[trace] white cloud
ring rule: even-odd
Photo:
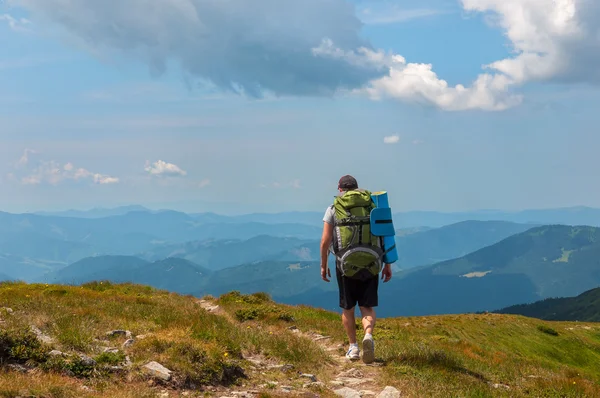
[[[29,20],[24,18],[16,18],[9,14],[0,14],[0,22],[6,22],[13,31],[19,32],[30,31],[26,27],[32,23]]]
[[[211,184],[211,180],[209,179],[204,179],[200,181],[195,185],[199,188],[203,188],[206,187]]]
[[[420,145],[424,143],[424,141],[422,140],[416,139],[412,141],[412,144],[415,145]]]
[[[31,154],[35,154],[39,153],[37,151],[32,149],[26,148],[23,153],[23,154],[20,159],[16,162],[15,167],[19,168],[22,167],[26,167],[29,162],[29,157]]]
[[[363,8],[359,8],[358,13],[359,17],[363,23],[374,25],[399,23],[422,18],[430,17],[443,14],[443,10],[431,8],[417,8],[409,9],[400,7],[394,4],[390,5],[385,3],[378,3],[372,4],[366,3],[370,5]]]
[[[16,170],[22,170],[18,173],[10,173],[6,176],[13,181],[18,181],[25,185],[38,185],[45,183],[52,185],[57,185],[66,181],[72,181],[89,180],[96,184],[114,184],[119,182],[119,178],[114,177],[98,173],[95,173],[83,168],[75,168],[73,164],[69,162],[63,165],[59,162],[52,160],[38,160],[36,166],[30,167],[31,160],[26,155],[29,153],[38,153],[27,149],[15,167]]]
[[[462,0],[463,7],[468,11],[491,13],[493,23],[503,29],[513,46],[516,56],[491,63],[485,67],[505,74],[517,84],[533,81],[580,82],[596,83],[600,82],[600,17],[600,3],[596,0],[555,0],[551,1],[529,0]]]
[[[183,176],[187,175],[187,172],[183,170],[178,166],[174,164],[166,162],[162,160],[159,160],[151,164],[148,160],[146,163],[145,171],[152,175],[157,176],[164,176],[168,177],[177,176]]]
[[[464,10],[492,14],[513,44],[516,56],[489,64],[468,84],[451,85],[437,74],[431,64],[410,62],[400,55],[378,50],[360,36],[362,25],[352,2],[345,0],[253,0],[214,1],[210,0],[115,0],[93,1],[71,0],[8,0],[8,3],[26,8],[34,21],[39,16],[63,27],[95,54],[102,57],[114,55],[135,58],[146,62],[153,74],[163,73],[172,61],[180,65],[190,83],[204,82],[222,90],[257,97],[265,95],[326,96],[349,94],[363,95],[374,100],[390,99],[436,107],[448,111],[482,110],[501,111],[519,105],[524,98],[513,90],[530,81],[600,82],[600,2],[594,0],[461,0]],[[383,2],[371,4],[357,13],[369,23],[389,23],[433,15],[440,10],[426,6],[419,9],[406,10]],[[95,94],[105,99],[105,93]],[[138,17],[143,9],[144,19]]]
[[[390,136],[385,136],[383,140],[385,144],[395,144],[399,142],[400,141],[400,137],[397,135],[392,135]]]

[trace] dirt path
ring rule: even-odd
[[[283,396],[287,394],[309,396],[305,394],[313,387],[324,389],[330,394],[324,394],[349,398],[371,397],[384,398],[397,398],[401,395],[394,387],[381,385],[379,381],[381,363],[376,361],[367,365],[360,360],[350,361],[345,356],[346,347],[342,344],[335,344],[330,337],[311,332],[303,331],[294,326],[289,329],[300,336],[307,337],[329,354],[332,363],[331,368],[327,374],[331,376],[327,380],[319,381],[312,375],[300,375],[308,378],[304,385],[302,391],[287,389],[283,385],[279,391],[285,394],[276,394],[276,396]],[[197,300],[198,304],[207,311],[225,317],[232,322],[236,322],[231,315],[210,300]],[[259,368],[264,367],[270,369],[287,366],[279,364],[266,364],[262,358],[254,357],[246,357]],[[238,392],[228,391],[222,396],[241,397],[255,397],[259,391]]]

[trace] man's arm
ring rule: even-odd
[[[327,276],[331,277],[331,274],[327,264],[328,260],[329,248],[332,240],[333,232],[333,225],[326,222],[324,224],[320,248],[321,264],[321,276],[323,280],[329,282]]]

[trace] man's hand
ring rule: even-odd
[[[324,281],[329,282],[331,281],[327,278],[328,275],[330,279],[331,277],[331,275],[329,267],[326,265],[321,265],[321,277]]]
[[[382,275],[382,279],[384,283],[389,281],[392,277],[392,273],[391,264],[385,264],[381,274]]]

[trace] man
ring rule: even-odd
[[[375,326],[376,316],[374,308],[378,305],[378,273],[351,277],[342,274],[340,270],[340,261],[336,257],[336,275],[339,291],[339,305],[342,309],[342,322],[348,337],[350,346],[345,356],[352,361],[360,358],[360,351],[356,338],[355,308],[358,303],[362,318],[362,323],[365,335],[362,342],[363,362],[369,364],[375,360],[374,351],[373,330]],[[331,273],[328,267],[328,258],[329,250],[333,243],[336,211],[333,204],[328,207],[323,218],[324,224],[320,248],[321,258],[321,276],[324,281],[330,282]],[[349,174],[341,178],[338,183],[339,198],[351,191],[359,190],[357,180]],[[386,264],[381,271],[381,277],[384,283],[390,280],[392,276],[391,264]],[[379,257],[377,264],[377,273],[380,268],[382,261]],[[363,214],[368,214],[368,210],[363,210]],[[350,214],[347,210],[343,209],[346,213]]]

